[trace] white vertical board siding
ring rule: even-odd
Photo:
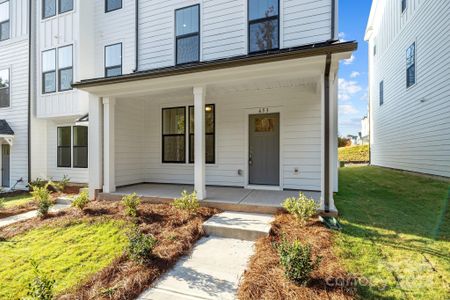
[[[21,37],[9,40],[7,46],[0,41],[0,70],[10,69],[10,107],[6,108],[0,108],[0,119],[6,120],[14,132],[15,136],[10,154],[10,183],[12,187],[21,177],[24,182],[16,187],[24,189],[28,181],[28,120],[27,116],[28,108],[28,39]]]
[[[375,57],[371,57],[370,76],[370,95],[372,112],[372,164],[377,165],[424,173],[450,177],[450,84],[450,68],[450,53],[447,48],[450,43],[450,36],[444,33],[446,28],[450,28],[450,2],[442,0],[436,1],[429,0],[415,1],[409,0],[407,12],[402,15],[399,8],[389,11],[389,3],[385,8],[384,13],[379,16],[380,24],[375,24],[376,31],[369,44],[381,41],[381,52]],[[406,89],[406,50],[414,41],[416,45],[416,85]],[[384,79],[384,104],[379,106],[379,83]],[[408,17],[407,21],[401,20]]]
[[[11,39],[27,36],[28,28],[28,0],[10,0],[10,30],[11,36],[10,34]],[[0,43],[0,47],[2,47],[2,43]]]
[[[105,13],[105,0],[95,0],[95,20],[94,24],[95,32],[95,73],[96,77],[105,77],[104,66],[104,46],[118,43],[122,43],[122,68],[123,74],[132,73],[135,69],[135,0],[122,0],[122,8],[111,12]],[[147,2],[155,2],[153,1],[144,1]]]

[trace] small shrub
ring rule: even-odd
[[[141,232],[138,228],[134,228],[128,235],[129,242],[128,249],[128,253],[130,258],[138,262],[143,263],[147,261],[151,258],[153,250],[157,242],[156,238],[151,235],[146,235]]]
[[[309,198],[302,193],[300,193],[298,198],[293,197],[289,198],[284,201],[283,206],[289,213],[293,215],[298,219],[302,226],[306,223],[306,221],[316,214],[316,211],[319,207],[313,199]]]
[[[34,189],[32,188],[37,188],[37,187],[41,188],[45,186],[46,185],[48,181],[38,177],[36,179],[30,182],[29,183],[29,187],[30,187],[32,191]]]
[[[126,216],[127,215],[131,217],[136,217],[137,215],[137,211],[139,204],[140,206],[141,201],[140,197],[138,197],[136,193],[133,193],[133,194],[125,196],[122,199],[122,203],[125,207]]]
[[[318,256],[314,261],[312,258],[312,249],[310,245],[302,245],[300,241],[296,240],[292,243],[289,242],[284,238],[278,246],[278,251],[280,258],[280,263],[283,267],[286,275],[289,279],[299,284],[304,284],[308,283],[311,274],[319,265],[322,258]]]
[[[38,187],[32,186],[32,190],[31,194],[36,202],[38,206],[38,216],[43,217],[47,216],[48,212],[50,208],[53,204],[50,198],[50,191],[48,190],[49,182],[42,187]]]
[[[83,210],[87,205],[89,202],[89,196],[88,192],[84,191],[78,195],[72,203],[72,207],[75,207],[79,209],[79,210]]]
[[[182,210],[188,211],[189,213],[193,213],[197,211],[200,206],[197,196],[196,192],[194,191],[193,193],[189,194],[188,195],[187,191],[183,191],[180,198],[174,199],[173,203],[171,204],[176,208]]]
[[[27,295],[32,299],[41,300],[50,300],[54,299],[53,288],[55,284],[55,280],[50,279],[43,273],[39,270],[39,266],[35,261],[31,261],[31,265],[32,265],[35,276],[32,282],[28,286],[28,291]]]

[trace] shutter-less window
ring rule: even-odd
[[[11,106],[10,105],[10,73],[9,69],[4,69],[6,70],[0,70],[0,107],[2,108]]]
[[[279,48],[279,0],[249,0],[248,5],[248,37],[249,51],[250,53],[264,51]]]
[[[199,5],[192,6],[176,10],[176,63],[181,64],[195,62],[199,61],[200,42],[199,23],[199,17],[200,9]]]

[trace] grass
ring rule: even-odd
[[[360,145],[362,146],[358,146],[340,147],[338,150],[338,157],[339,161],[344,162],[368,162],[369,160],[369,145]]]
[[[336,249],[348,271],[362,278],[358,287],[358,292],[363,299],[447,299],[450,291],[450,215],[448,211],[449,183],[429,178],[376,167],[356,167],[340,169],[340,191],[335,197],[336,205],[340,213],[344,230],[336,237]]]
[[[5,208],[12,208],[14,207],[24,205],[33,202],[34,199],[33,198],[30,194],[26,193],[25,194],[9,197],[5,198]]]
[[[108,222],[76,223],[68,226],[56,227],[44,227],[32,230],[7,240],[0,242],[0,299],[18,299],[26,296],[28,283],[32,280],[33,276],[30,259],[36,260],[39,264],[40,269],[56,281],[55,292],[59,293],[80,283],[91,275],[99,271],[111,263],[117,256],[121,255],[126,244],[125,226],[123,222],[115,221],[106,221]]]

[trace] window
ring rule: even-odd
[[[249,51],[250,53],[264,51],[279,48],[279,0],[248,0],[248,21]]]
[[[384,101],[384,81],[381,81],[379,85],[379,100],[380,106],[383,105]]]
[[[56,14],[56,0],[42,0],[42,17],[43,19],[55,16]]]
[[[176,20],[176,64],[181,64],[199,61],[200,42],[199,25],[200,20],[199,17],[199,5],[192,6],[176,10],[175,14]]]
[[[82,126],[74,126],[73,129],[73,168],[88,168],[88,127]]]
[[[105,0],[105,12],[109,12],[123,8],[122,7],[122,0]]]
[[[6,1],[2,2],[2,0],[0,0],[0,41],[2,41],[6,40],[10,38],[10,10],[9,1]]]
[[[415,56],[415,43],[414,43],[407,49],[406,58],[406,75],[407,89],[416,83]]]
[[[215,164],[215,105],[211,104],[205,106],[205,143],[206,153],[205,162],[208,164]],[[194,132],[195,128],[194,111],[194,107],[190,105],[189,110],[189,163],[194,163]]]
[[[72,127],[69,126],[65,127],[58,127],[57,130],[57,167],[71,167],[71,128]]]
[[[375,57],[377,53],[377,49],[376,45],[374,45],[373,50],[373,54]]]
[[[0,70],[0,108],[10,107],[10,73],[9,69],[4,69],[6,70]]]
[[[402,13],[406,10],[407,6],[407,0],[401,0],[401,9]]]
[[[122,45],[123,44],[119,43],[118,44],[110,45],[105,47],[105,76],[108,77],[117,76],[122,75]]]
[[[64,91],[72,89],[73,77],[73,49],[72,45],[68,46],[62,47],[58,49],[58,73],[59,91]]]
[[[59,0],[59,12],[60,14],[73,10],[73,0]]]
[[[42,89],[44,94],[49,93],[56,92],[56,49],[52,49],[43,52],[42,57]]]
[[[185,144],[186,146],[186,118],[185,120],[186,108],[184,107],[178,107],[174,108],[166,108],[162,110],[162,163],[185,163],[186,159]]]

